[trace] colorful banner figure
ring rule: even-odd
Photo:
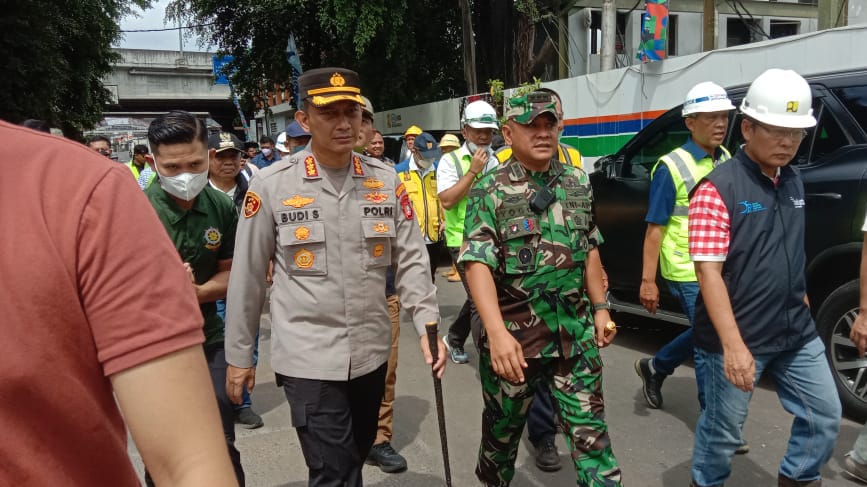
[[[667,35],[669,15],[668,0],[646,0],[646,12],[642,14],[640,43],[638,47],[638,52],[637,57],[641,62],[656,61],[667,58]]]

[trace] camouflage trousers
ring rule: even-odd
[[[524,370],[525,382],[521,384],[511,383],[496,375],[491,366],[490,350],[484,345],[480,351],[480,373],[483,389],[484,408],[482,422],[482,438],[476,472],[477,478],[487,486],[507,487],[515,474],[514,466],[528,411],[536,389],[541,384],[548,384],[556,406],[561,431],[566,432],[566,438],[577,473],[577,485],[588,487],[621,487],[621,472],[612,450],[604,415],[604,404],[602,392],[602,364],[595,344],[589,343],[584,354],[569,359],[553,358],[527,359],[528,368]]]

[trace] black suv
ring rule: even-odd
[[[808,295],[820,335],[824,341],[842,403],[847,414],[858,419],[867,418],[867,358],[859,358],[853,343],[849,339],[850,328],[859,308],[859,267],[863,235],[861,231],[867,208],[867,69],[806,77],[813,92],[813,110],[819,124],[809,130],[792,162],[800,169],[806,191],[806,242]],[[682,106],[677,106],[659,117],[642,130],[616,153],[599,159],[591,178],[596,204],[597,222],[606,240],[600,250],[609,278],[612,309],[650,317],[639,301],[642,252],[651,171],[659,158],[685,142],[689,134],[681,116]],[[661,297],[657,318],[681,324],[689,324],[677,301],[666,293],[667,286],[659,286]],[[739,113],[733,112],[725,144],[734,153],[742,143]],[[728,89],[729,96],[737,107],[745,95],[748,85]]]

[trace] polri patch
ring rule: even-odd
[[[244,202],[244,217],[249,218],[253,217],[259,210],[261,207],[261,198],[256,193],[252,191],[247,191]]]
[[[414,218],[414,214],[411,202],[408,194],[403,194],[400,199],[401,201],[401,207],[404,215],[407,220],[411,220]]]

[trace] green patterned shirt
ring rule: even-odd
[[[506,327],[522,346],[525,358],[557,357],[569,358],[580,354],[588,339],[593,340],[592,316],[584,284],[585,261],[588,252],[603,241],[592,218],[592,192],[588,176],[583,170],[552,161],[549,171],[539,173],[527,171],[515,158],[510,160],[484,177],[470,193],[466,215],[464,241],[459,258],[461,262],[482,262],[491,269],[496,284],[499,305]],[[550,187],[556,197],[555,201],[538,215],[530,207],[531,197],[544,186]]]

